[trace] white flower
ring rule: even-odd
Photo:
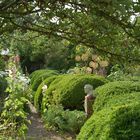
[[[22,82],[26,84],[29,84],[30,80],[28,77],[23,76],[19,76],[18,79]]]
[[[45,93],[48,87],[46,86],[48,85],[44,85],[42,88],[42,93]]]
[[[9,53],[9,49],[7,48],[8,49],[4,49],[1,51],[1,55],[8,55]]]

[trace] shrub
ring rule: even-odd
[[[51,106],[49,106],[48,110],[46,112],[43,116],[45,123],[47,128],[51,129],[55,129],[69,132],[77,133],[81,130],[80,129],[83,125],[86,119],[85,114],[84,112],[75,110],[73,111],[66,110],[64,111],[63,107],[59,105],[60,106],[53,105]]]
[[[1,78],[0,76],[0,94],[4,93],[5,90],[7,86],[7,82],[6,82],[5,78]]]
[[[97,95],[97,97],[93,106],[95,112],[96,111],[97,111],[103,108],[104,106],[108,101],[110,99],[115,95],[122,95],[126,93],[136,92],[134,91],[139,92],[140,90],[140,82],[124,81],[118,81],[116,82],[111,82],[104,85],[96,89],[95,91]]]
[[[47,78],[50,77],[54,75],[58,75],[58,72],[51,70],[53,71],[47,71],[39,75],[35,78],[34,79],[34,80],[31,86],[34,91],[36,91],[38,87],[41,83],[43,81]]]
[[[127,99],[125,103],[124,97],[117,98],[122,100],[117,103],[114,104],[115,98],[112,99],[112,103],[110,103],[111,107],[105,108],[99,111],[94,113],[89,120],[85,123],[80,132],[77,138],[77,140],[93,140],[91,139],[98,140],[129,140],[131,139],[136,140],[140,139],[140,109],[139,111],[140,105],[139,101],[140,99],[140,92],[138,93],[131,93],[131,96],[129,99],[129,102]],[[128,93],[125,97],[129,96],[130,94]],[[133,98],[130,98],[132,97],[133,95]]]
[[[34,100],[34,104],[37,110],[39,111],[40,108],[41,110],[42,95],[43,97],[42,92],[42,87],[45,85],[47,85],[48,88],[51,83],[52,82],[59,76],[52,76],[46,79],[41,83],[37,89],[36,93],[35,91]]]
[[[31,81],[29,82],[32,84],[34,80],[34,78],[35,80],[37,76],[43,73],[49,71],[46,69],[39,69],[41,70],[37,70],[31,73],[29,77],[30,77]]]
[[[45,106],[45,105],[50,104],[62,104],[64,108],[71,109],[83,109],[83,103],[85,94],[84,92],[84,88],[83,88],[85,84],[89,84],[93,85],[94,89],[97,87],[102,85],[106,83],[108,81],[103,78],[103,77],[92,75],[67,75],[63,77],[59,80],[57,79],[52,82],[50,86],[46,92],[46,93],[43,100],[43,110]]]

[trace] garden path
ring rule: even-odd
[[[52,131],[46,131],[46,128],[45,130],[44,125],[41,119],[34,106],[30,103],[29,102],[29,107],[31,111],[31,112],[28,118],[31,122],[31,124],[27,127],[29,128],[27,134],[27,138],[25,139],[30,140],[74,140],[69,134],[61,135],[56,132]]]

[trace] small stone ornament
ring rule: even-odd
[[[93,86],[89,84],[87,84],[84,86],[84,90],[86,94],[85,98],[84,103],[85,112],[88,119],[92,114],[93,112],[93,110],[92,106],[96,97],[95,96],[93,93]]]

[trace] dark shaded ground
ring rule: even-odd
[[[76,139],[71,137],[74,137],[69,134],[65,134],[61,135],[54,131],[47,131],[44,127],[44,125],[40,117],[35,108],[32,104],[29,103],[29,107],[31,111],[31,112],[28,118],[31,122],[32,123],[28,126],[29,128],[28,130],[26,139],[29,140],[74,140]]]

